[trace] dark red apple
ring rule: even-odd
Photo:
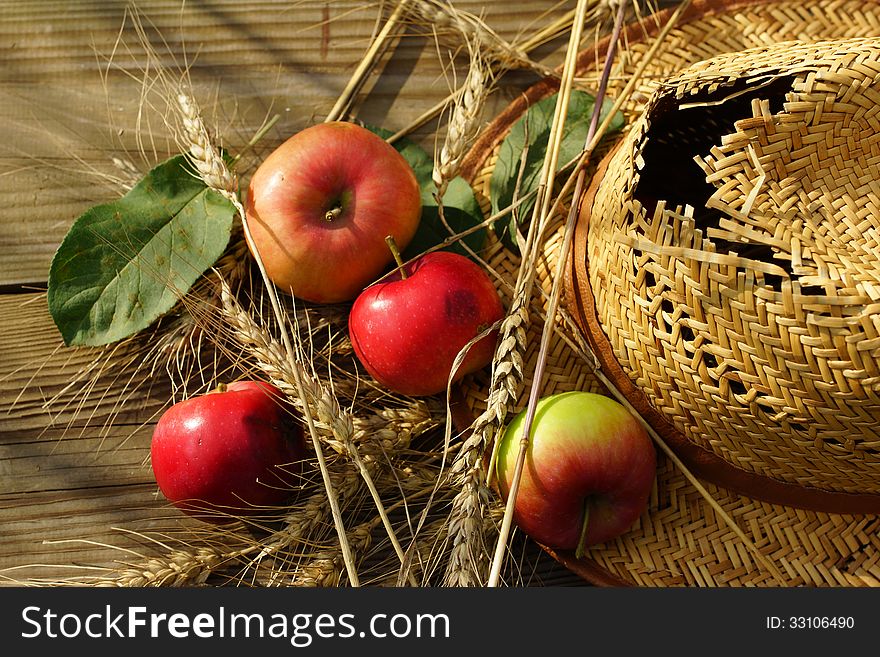
[[[545,397],[538,402],[530,434],[530,442],[514,507],[514,522],[530,537],[548,547],[564,550],[581,550],[586,546],[608,541],[626,532],[646,510],[656,474],[656,456],[654,447],[643,426],[623,405],[604,395],[575,391]],[[521,443],[525,420],[525,410],[512,420],[502,436],[497,456],[497,473],[500,492],[507,500]]]
[[[450,252],[435,252],[421,256],[405,267],[404,273],[397,269],[379,282],[365,289],[355,300],[349,316],[349,334],[357,357],[373,378],[389,390],[405,395],[424,396],[445,391],[457,355],[468,343],[504,316],[504,309],[492,281],[481,267],[466,257]],[[456,380],[487,365],[493,358],[498,332],[492,332],[471,347],[456,374]]]
[[[267,157],[252,176],[246,200],[246,214],[253,241],[249,246],[257,249],[270,279],[281,289],[307,301],[322,303],[350,301],[386,270],[392,259],[384,239],[391,234],[402,249],[411,241],[419,224],[421,212],[420,190],[413,169],[396,150],[373,132],[352,123],[330,122],[311,126],[292,136]]]
[[[176,403],[161,416],[154,430],[151,445],[151,458],[154,475],[163,495],[178,508],[202,519],[220,522],[230,519],[230,515],[247,515],[266,511],[266,507],[281,504],[291,493],[306,452],[301,426],[293,421],[279,389],[265,382],[241,381],[221,387],[216,391]]]

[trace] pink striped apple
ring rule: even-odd
[[[392,260],[384,238],[391,234],[402,250],[411,241],[419,224],[421,209],[420,189],[412,168],[396,150],[373,132],[352,123],[330,122],[313,125],[292,136],[266,158],[251,178],[246,201],[246,214],[252,238],[251,250],[257,250],[270,278],[279,288],[304,300],[319,303],[336,303],[352,300],[366,286],[380,277]]]

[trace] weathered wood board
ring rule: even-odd
[[[167,383],[160,375],[134,392],[124,385],[124,375],[82,395],[84,382],[75,378],[95,354],[65,348],[47,312],[44,291],[51,257],[73,220],[91,205],[118,197],[126,181],[178,149],[165,125],[156,74],[161,67],[172,84],[185,73],[222,143],[237,148],[248,142],[270,116],[280,118],[251,155],[255,158],[291,133],[323,117],[333,105],[369,43],[379,14],[378,4],[352,1],[224,0],[144,0],[133,6],[120,0],[3,0],[0,4],[0,123],[5,127],[0,152],[0,486],[0,581],[55,580],[78,574],[100,574],[100,569],[131,557],[118,548],[145,548],[129,531],[184,526],[186,522],[159,498],[147,461],[152,424],[167,401]],[[356,107],[359,119],[397,131],[448,94],[450,75],[435,44],[410,27],[371,76]],[[482,15],[503,36],[511,40],[569,9],[550,0],[488,3],[458,0],[456,6]],[[533,546],[524,546],[523,580],[538,584],[571,584],[579,581]],[[503,79],[486,112],[489,117],[535,77],[519,72]],[[436,122],[414,131],[412,138],[433,149]],[[552,66],[560,62],[559,44],[551,44],[535,55]]]

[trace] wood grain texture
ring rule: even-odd
[[[132,390],[124,352],[85,397],[82,393],[95,352],[65,349],[46,309],[44,288],[52,255],[75,218],[92,205],[119,197],[131,176],[113,161],[124,159],[137,174],[179,150],[164,123],[162,96],[144,91],[144,82],[160,65],[176,79],[185,69],[206,117],[225,146],[234,151],[247,143],[269,116],[279,115],[279,121],[244,162],[243,175],[269,150],[297,130],[322,119],[348,81],[375,29],[379,6],[377,2],[269,0],[146,0],[136,3],[154,59],[149,62],[126,0],[0,0],[0,121],[5,128],[0,152],[0,428],[0,583],[27,578],[53,579],[95,573],[133,557],[126,549],[147,553],[150,547],[130,531],[162,530],[173,534],[193,524],[158,497],[147,459],[152,425],[169,400],[168,381],[161,376],[134,378],[141,386]],[[409,28],[372,74],[357,103],[356,117],[397,131],[449,94],[449,75],[434,43]],[[455,6],[480,14],[503,36],[511,40],[567,10],[565,3],[543,0],[490,3],[456,0]],[[513,548],[522,556],[524,582],[535,585],[582,583],[532,544],[518,539]],[[533,73],[506,75],[486,111],[487,120],[533,80]],[[434,121],[411,136],[431,151],[438,128]],[[552,66],[562,59],[552,44],[537,55]]]
[[[113,181],[121,175],[112,158],[128,160],[141,172],[177,150],[162,119],[166,112],[157,93],[144,91],[144,82],[161,66],[175,80],[187,70],[194,92],[220,140],[233,151],[248,142],[267,118],[278,113],[280,120],[261,143],[264,152],[297,130],[323,118],[337,98],[370,41],[378,14],[377,3],[343,1],[317,2],[266,0],[259,2],[207,1],[183,3],[179,0],[144,0],[136,5],[145,36],[139,36],[126,1],[2,1],[0,7],[0,120],[7,129],[0,150],[0,202],[5,218],[0,224],[0,286],[44,281],[53,252],[73,220],[91,205],[117,197],[121,190]],[[408,29],[372,74],[356,110],[359,118],[397,131],[448,94],[450,80],[433,41]],[[512,39],[547,12],[563,13],[553,2],[521,2],[522,8],[512,13],[490,3],[459,1],[455,6],[482,14],[503,35]],[[522,86],[523,75],[508,78],[493,102],[495,110]],[[432,149],[436,122],[413,136]],[[145,40],[154,54],[148,61]]]
[[[158,496],[148,462],[150,434],[156,413],[166,405],[170,393],[161,380],[133,391],[120,383],[130,381],[131,357],[121,352],[104,367],[102,377],[91,374],[95,351],[65,349],[45,307],[45,295],[36,293],[0,296],[0,528],[0,578],[57,578],[81,573],[72,565],[105,565],[122,556],[119,550],[82,542],[88,540],[130,548],[137,547],[135,538],[111,527],[138,528],[139,532],[160,522],[174,524],[179,521]]]

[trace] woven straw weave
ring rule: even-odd
[[[750,216],[780,200],[770,186],[750,183],[762,160],[778,151],[737,153],[749,131],[758,130],[769,109],[746,94],[736,108],[755,118],[735,126],[726,112],[709,105],[702,121],[686,121],[667,140],[692,167],[687,175],[665,167],[680,193],[667,200],[666,211],[653,212],[660,194],[631,195],[633,179],[622,175],[607,185],[602,171],[596,176],[610,210],[590,217],[591,239],[578,246],[590,253],[591,272],[606,271],[599,287],[614,329],[629,328],[629,338],[618,342],[620,363],[634,375],[649,361],[669,378],[639,379],[642,389],[689,438],[753,471],[839,490],[877,490],[877,386],[870,369],[880,347],[875,341],[880,322],[855,323],[872,339],[840,337],[855,326],[849,319],[871,305],[852,303],[855,290],[862,302],[876,292],[875,281],[841,251],[830,248],[835,231],[814,231],[828,248],[800,245],[799,266],[822,265],[822,274],[843,271],[843,261],[854,265],[843,285],[825,285],[819,295],[813,280],[793,282],[794,224],[784,203],[767,224],[718,220],[711,237],[696,225],[700,212],[685,212],[688,184],[701,183],[704,202],[717,190],[704,188],[707,172],[731,183],[716,198],[740,211],[748,201]],[[561,553],[557,558],[596,583],[616,582],[644,586],[880,586],[880,516],[828,513],[768,502],[704,481],[705,492],[728,516],[722,517],[679,467],[660,452],[657,481],[647,511],[632,530],[614,541],[592,548],[584,561]],[[763,52],[746,54],[757,67],[771,66],[775,74],[761,80],[771,92],[781,89],[774,77],[790,61],[774,47],[781,41],[865,37],[880,32],[880,2],[826,0],[811,3],[695,1],[690,12],[665,41],[625,111],[632,127],[638,125],[646,98],[652,97],[664,80],[679,79],[665,90],[681,89],[687,96],[669,102],[704,103],[704,81],[714,86],[729,79],[724,65],[682,70],[709,57],[763,45]],[[595,362],[578,331],[564,321],[551,348],[543,394],[575,389],[604,391],[594,375]],[[528,105],[553,92],[553,83],[543,83],[499,116],[470,154],[471,177],[479,195],[487,196],[497,143]],[[544,244],[525,367],[532,372],[542,327],[536,312],[543,310],[561,243],[562,217],[557,217]],[[609,94],[619,91],[669,12],[628,29],[626,50]],[[868,213],[857,209],[839,228],[869,254],[876,253],[876,229]],[[486,255],[506,299],[519,265],[516,257],[494,242]],[[606,140],[621,162],[631,153],[639,131]],[[486,391],[486,378],[475,378],[464,391],[473,410],[481,410]],[[750,338],[734,352],[709,346],[713,332]],[[817,360],[793,361],[792,339],[799,340],[829,365],[812,370]],[[661,234],[670,227],[677,246],[688,241],[701,256],[688,263]],[[602,56],[584,52],[580,74],[589,86]],[[707,256],[704,240],[722,240],[739,255]],[[641,232],[622,220],[647,205],[652,211],[639,214]],[[767,324],[756,340],[750,326],[771,316],[782,321]],[[798,148],[778,147],[790,162],[802,162]],[[830,357],[832,348],[851,357],[847,369]],[[727,61],[734,80],[744,62],[735,55]],[[779,571],[775,576],[756,558],[756,549]],[[811,382],[820,395],[814,399],[803,394],[804,382]],[[798,386],[782,386],[777,375],[785,370]],[[867,156],[852,172],[870,170],[873,155]],[[832,427],[847,426],[820,435],[817,418]],[[709,315],[696,310],[714,302],[721,312]],[[831,207],[849,207],[835,191]],[[805,191],[803,200],[814,211],[816,197]],[[728,525],[731,520],[747,535],[748,544]],[[826,154],[825,132],[815,149]],[[608,291],[614,280],[631,287]],[[839,188],[856,190],[852,177]],[[692,153],[685,150],[694,141],[701,146]],[[694,384],[688,406],[681,401]],[[523,408],[528,391],[524,388],[518,407]],[[644,248],[636,255],[634,238]],[[651,134],[659,149],[662,136]],[[799,311],[783,313],[797,302]],[[775,100],[770,113],[780,113]],[[807,96],[818,88],[805,86]],[[820,52],[808,44],[805,52]]]
[[[862,39],[797,45],[786,44],[724,56],[700,64],[664,84],[609,164],[591,208],[588,242],[590,283],[602,327],[626,373],[688,439],[743,470],[808,487],[855,493],[880,492],[880,150],[880,40]]]

